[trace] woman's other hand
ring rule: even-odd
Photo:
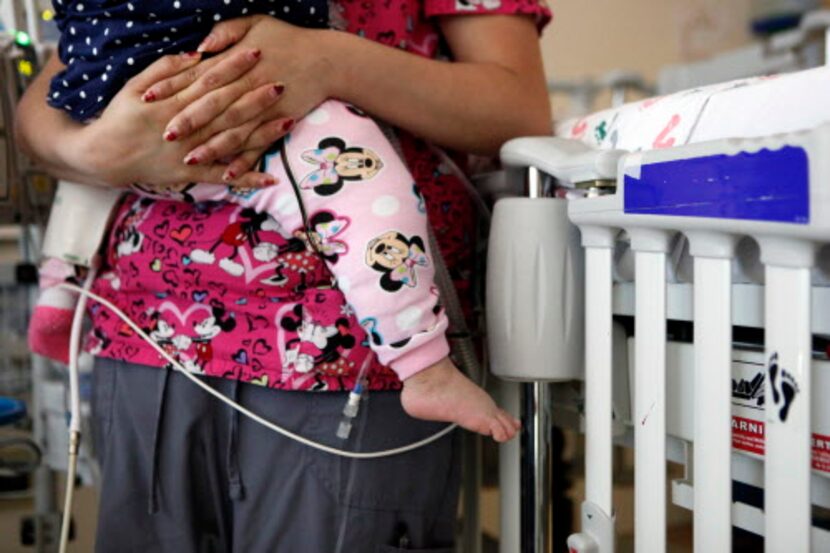
[[[192,182],[223,183],[225,164],[186,165],[182,162],[188,152],[198,144],[191,141],[205,140],[198,132],[190,141],[166,141],[161,138],[166,122],[185,106],[173,98],[166,102],[146,102],[141,99],[143,93],[152,83],[191,70],[200,60],[201,54],[193,53],[179,56],[168,56],[160,59],[126,84],[97,119],[87,124],[75,122],[61,111],[47,106],[43,100],[51,78],[64,68],[56,57],[51,58],[23,97],[18,108],[15,129],[23,150],[58,177],[103,186],[123,186],[136,182],[164,185]],[[272,142],[265,137],[258,143],[249,139],[256,126],[242,124],[233,130],[248,147],[233,152],[243,156],[253,164]],[[273,184],[273,179],[267,174],[250,172],[233,176],[232,184],[243,187],[253,187]],[[236,57],[247,58],[241,70],[248,70],[259,61],[249,50]]]
[[[195,133],[205,137],[189,154],[188,159],[195,158],[200,163],[211,163],[217,160],[231,157],[240,146],[238,138],[226,130],[244,121],[257,127],[243,147],[248,149],[253,141],[273,140],[290,131],[294,123],[330,96],[327,77],[330,72],[320,46],[327,35],[323,32],[297,27],[270,17],[254,16],[217,24],[199,48],[204,53],[221,53],[187,71],[155,83],[146,90],[146,96],[159,100],[175,97],[189,105],[170,120],[165,132],[190,141]],[[218,64],[237,64],[240,53],[253,49],[261,51],[261,60],[240,78],[228,79],[220,73]],[[228,167],[230,173],[240,173],[250,168],[250,159],[238,155]],[[268,87],[278,87],[279,101],[269,106],[264,105],[262,91]]]

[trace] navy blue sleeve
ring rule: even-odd
[[[71,117],[80,121],[87,120],[101,111],[130,78],[137,74],[163,55],[193,51],[218,21],[258,14],[269,15],[299,26],[315,28],[328,27],[328,0],[136,0],[129,2],[118,0],[52,0],[61,36],[58,47],[58,54],[66,69],[52,79],[48,100],[51,106],[66,110]]]

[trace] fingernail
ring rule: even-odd
[[[223,181],[227,182],[232,180],[236,177],[236,173],[231,170],[227,170],[223,175],[222,177]]]
[[[175,141],[178,137],[177,130],[174,128],[173,128],[166,130],[166,131],[163,136],[166,141],[170,142]]]
[[[153,102],[156,98],[156,97],[155,93],[151,90],[146,92],[145,92],[143,96],[142,97],[142,101],[147,102]]]
[[[201,53],[206,51],[209,46],[213,43],[214,39],[213,35],[208,35],[200,44],[197,48],[197,52]]]
[[[184,57],[189,58],[195,58],[200,56],[201,55],[199,51],[192,51],[184,54]]]
[[[256,60],[260,58],[262,52],[258,49],[254,49],[256,50],[253,50],[248,54],[252,60]]]
[[[199,159],[197,155],[190,155],[186,156],[184,160],[185,164],[190,165],[190,166],[195,165],[199,163]]]
[[[273,85],[270,91],[270,94],[272,98],[276,98],[280,96],[284,91],[285,86],[280,84],[278,85]]]
[[[258,180],[258,184],[261,186],[270,186],[276,184],[276,180],[274,178],[270,177],[263,177]]]
[[[283,123],[282,128],[282,132],[286,132],[290,131],[293,127],[295,122],[294,119],[288,119]]]

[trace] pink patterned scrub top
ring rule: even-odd
[[[373,390],[400,389],[401,379],[442,358],[448,351],[443,333],[446,325],[431,278],[426,240],[390,225],[387,231],[353,240],[343,233],[355,217],[377,217],[359,199],[339,214],[308,204],[305,222],[295,210],[288,217],[268,217],[266,205],[289,206],[292,197],[288,176],[280,172],[274,151],[265,168],[279,175],[280,182],[267,201],[249,198],[226,201],[226,187],[182,189],[176,201],[128,194],[117,209],[108,239],[104,269],[93,290],[116,304],[166,350],[193,371],[285,390],[352,390],[361,367],[367,362],[367,387]],[[542,26],[551,17],[546,7],[535,0],[441,0],[385,3],[342,0],[332,5],[331,26],[428,57],[442,56],[434,15],[483,13],[531,14]],[[409,205],[428,216],[444,259],[462,296],[466,293],[471,267],[471,235],[475,227],[472,204],[461,180],[447,169],[438,154],[423,141],[399,131],[397,138],[413,182],[407,193],[375,209],[389,210],[391,205]],[[90,309],[93,325],[86,348],[99,356],[163,368],[168,363],[109,311],[94,303]],[[297,167],[296,187],[308,190],[335,177],[329,158],[334,144],[315,143],[313,147],[297,146],[290,167]],[[359,301],[330,258],[341,257],[341,267],[350,255],[368,265],[375,292],[366,284]],[[421,278],[431,299],[416,309],[409,309],[392,290],[413,288]],[[400,340],[394,333],[408,327],[407,312],[433,321],[423,333]],[[368,183],[345,183],[358,188]],[[396,261],[385,263],[380,254]],[[210,188],[225,190],[211,195]],[[377,358],[393,365],[395,372]],[[385,159],[397,158],[386,152]]]

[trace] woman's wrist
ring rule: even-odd
[[[340,31],[327,29],[313,32],[318,33],[314,42],[323,75],[326,75],[325,79],[328,84],[328,97],[350,102],[351,65],[350,61],[357,55],[356,50],[359,46],[360,37]]]
[[[45,125],[50,129],[48,133],[33,133],[31,129],[37,126],[34,120],[18,121],[17,132],[22,151],[44,169],[57,178],[97,185],[106,185],[106,183],[90,165],[89,155],[93,150],[87,146],[88,142],[85,136],[84,126],[61,118],[51,118],[53,108],[43,106],[43,113],[52,124]],[[57,114],[63,116],[62,112]]]
[[[77,128],[68,129],[61,133],[61,139],[56,142],[53,159],[63,167],[76,179],[81,181],[85,184],[108,187],[113,186],[113,177],[115,166],[111,163],[106,163],[101,155],[101,148],[95,146],[92,125],[82,125]]]

